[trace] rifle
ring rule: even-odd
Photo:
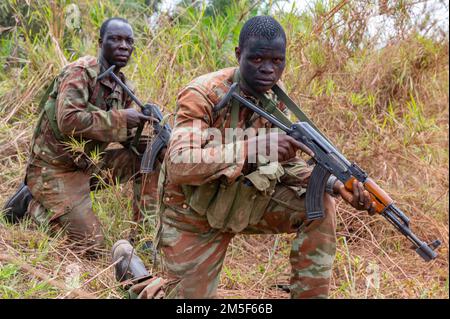
[[[149,147],[147,147],[143,154],[141,164],[141,173],[150,173],[154,171],[156,159],[162,149],[166,148],[171,135],[171,128],[169,124],[165,124],[162,127],[160,123],[163,119],[163,115],[157,105],[149,103],[143,104],[123,82],[113,72],[116,65],[113,65],[105,71],[105,72],[98,76],[97,81],[108,75],[119,84],[133,101],[140,107],[143,114],[147,116],[151,116],[158,120],[153,122],[153,127],[155,134],[154,139]],[[140,136],[143,130],[144,124],[140,124],[138,128],[133,142],[132,149],[137,155],[140,155],[136,148],[138,144]]]
[[[353,182],[355,179],[362,183],[364,187],[369,193],[372,201],[376,203],[374,208],[375,212],[387,219],[390,223],[413,243],[416,252],[427,262],[437,257],[437,253],[434,250],[442,244],[438,239],[429,244],[422,241],[413,233],[409,227],[409,219],[394,203],[390,196],[369,177],[367,173],[355,164],[348,161],[328,140],[323,134],[318,132],[308,122],[298,122],[287,126],[275,117],[236,93],[238,83],[235,83],[231,86],[229,91],[220,102],[220,107],[224,107],[232,97],[285,132],[298,141],[304,144],[314,152],[313,160],[316,164],[311,174],[306,193],[306,202],[307,220],[321,219],[324,215],[323,198],[327,181],[331,173],[344,184],[347,190],[353,191]]]

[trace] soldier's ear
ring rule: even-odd
[[[235,47],[235,54],[236,58],[238,61],[239,63],[240,61],[241,53],[241,49],[239,47]]]
[[[98,46],[100,49],[102,45],[102,41],[103,43],[101,36],[98,40]]]

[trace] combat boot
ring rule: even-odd
[[[117,263],[115,266],[115,276],[117,281],[121,282],[128,281],[128,280],[134,283],[138,282],[143,279],[150,277],[150,275],[141,259],[135,254],[134,249],[130,243],[126,240],[119,240],[113,245],[112,250],[112,261]]]
[[[27,186],[22,182],[19,187],[18,191],[6,202],[3,208],[4,213],[4,217],[8,222],[12,223],[16,223],[20,221],[24,216],[28,208],[28,206],[32,198],[32,195]]]

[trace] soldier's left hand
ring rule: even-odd
[[[372,201],[369,192],[365,190],[363,184],[356,180],[353,183],[353,191],[348,191],[343,183],[339,181],[336,182],[334,189],[338,191],[342,198],[352,206],[358,210],[367,210],[371,214],[374,212],[375,202]]]

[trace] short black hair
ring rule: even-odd
[[[127,24],[130,24],[126,19],[118,17],[113,17],[108,19],[103,22],[100,28],[100,39],[103,39],[105,33],[109,23],[113,21],[119,21],[123,22]]]
[[[281,36],[286,43],[286,35],[284,30],[280,23],[270,16],[255,16],[250,19],[245,23],[240,32],[239,39],[239,47],[243,47],[248,39],[252,37],[263,37],[268,40],[272,40]]]

